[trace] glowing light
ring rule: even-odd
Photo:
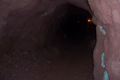
[[[79,24],[79,21],[78,22]]]
[[[92,20],[90,19],[88,19],[88,22],[92,22]]]

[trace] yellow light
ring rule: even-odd
[[[92,20],[90,19],[88,19],[88,22],[92,22]]]

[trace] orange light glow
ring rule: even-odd
[[[89,22],[92,20],[88,19],[88,23]]]
[[[78,22],[79,24],[79,21]]]
[[[88,22],[92,22],[92,20],[90,19],[88,19]]]

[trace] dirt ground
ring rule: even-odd
[[[88,37],[81,39],[69,39],[67,38],[63,35],[57,35],[54,40],[52,45],[48,46],[47,46],[43,49],[36,51],[32,51],[31,49],[31,52],[25,51],[19,51],[11,52],[7,54],[3,54],[1,57],[0,62],[0,80],[93,80],[93,53],[93,48],[95,47],[90,47],[90,43],[93,39],[92,37]]]

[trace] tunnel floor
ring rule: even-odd
[[[3,55],[0,61],[0,80],[93,80],[93,56],[92,51],[93,53],[93,46],[91,49],[90,44],[90,42],[95,38],[88,36],[84,39],[78,38],[80,39],[68,39],[63,36],[65,35],[59,34],[55,37],[55,38],[52,45],[48,46],[45,47],[45,48],[38,51],[33,51],[27,52],[29,51],[21,51],[11,52],[8,54],[3,54]]]
[[[58,36],[54,42],[54,47],[55,45],[60,52],[61,53],[57,54],[61,56],[60,59],[56,65],[57,66],[54,72],[55,74],[57,70],[58,74],[59,72],[59,78],[57,77],[56,78],[55,80],[93,80],[93,53],[92,55],[94,47],[95,46],[91,46],[90,43],[90,42],[94,41],[95,38],[92,36],[88,35],[81,37],[83,38],[82,40],[80,36],[80,38],[76,38],[75,40],[75,38],[71,39],[66,38],[65,36],[60,34],[62,36],[60,37]],[[56,77],[57,75],[56,73]]]

